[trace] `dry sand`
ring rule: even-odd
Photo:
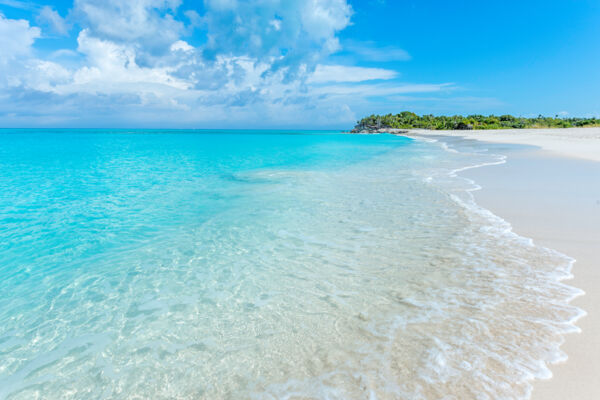
[[[474,194],[477,202],[510,222],[515,232],[534,239],[535,243],[556,249],[577,259],[573,269],[574,279],[567,283],[584,290],[586,294],[573,300],[573,304],[585,310],[588,315],[577,322],[582,332],[565,336],[566,341],[561,348],[569,357],[567,361],[551,367],[554,377],[548,381],[535,381],[532,399],[536,400],[561,399],[595,400],[600,399],[600,161],[600,128],[582,129],[471,131],[411,131],[417,135],[461,137],[485,142],[490,151],[508,156],[506,164],[486,167],[466,171],[461,174],[474,180],[484,188]]]

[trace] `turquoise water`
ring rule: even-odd
[[[558,281],[569,275],[571,259],[515,236],[505,222],[474,205],[469,193],[474,183],[455,176],[454,171],[479,164],[502,162],[502,158],[465,145],[453,152],[439,144],[388,135],[346,135],[333,132],[225,131],[149,131],[1,130],[0,135],[0,399],[105,399],[333,398],[433,398],[449,393],[457,396],[528,397],[531,378],[548,376],[546,363],[564,357],[557,347],[580,312],[566,303],[578,292]]]

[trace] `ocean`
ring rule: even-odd
[[[529,398],[532,379],[551,377],[547,365],[565,357],[558,347],[583,312],[567,303],[582,292],[565,284],[574,260],[513,233],[509,224],[476,204],[471,193],[479,186],[459,175],[461,170],[504,162],[503,155],[490,154],[483,145],[460,141],[449,143],[388,135],[351,135],[325,131],[91,130],[4,130],[0,130],[0,399],[334,399]]]

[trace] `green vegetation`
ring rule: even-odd
[[[479,115],[459,116],[442,116],[426,115],[420,116],[414,113],[405,111],[398,114],[372,115],[359,121],[356,130],[386,128],[409,129],[449,130],[456,129],[513,129],[536,128],[558,128],[581,127],[595,127],[600,126],[600,119],[592,118],[559,118],[545,117],[540,115],[536,118],[515,117],[510,115],[490,116]]]

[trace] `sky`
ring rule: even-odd
[[[265,128],[348,129],[361,117],[375,113],[395,113],[408,110],[421,114],[509,114],[527,116],[600,117],[600,1],[596,0],[490,0],[420,1],[396,0],[59,0],[0,0],[0,127],[163,128]]]

